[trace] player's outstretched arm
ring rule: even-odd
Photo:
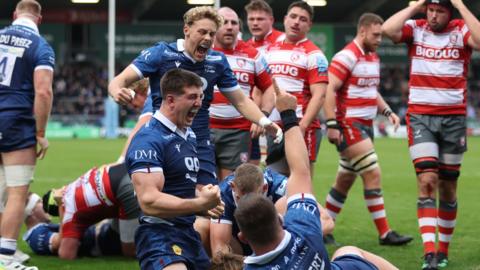
[[[302,133],[298,125],[298,121],[295,111],[297,106],[297,102],[295,97],[287,93],[279,88],[275,80],[273,80],[274,87],[276,95],[276,109],[280,112],[285,131],[285,153],[290,170],[290,176],[287,182],[287,198],[298,193],[312,193],[312,187],[310,171],[310,167],[307,149],[303,137]]]
[[[402,28],[406,21],[416,14],[420,12],[424,9],[425,5],[425,0],[418,0],[414,4],[407,7],[398,12],[393,15],[383,23],[382,27],[382,31],[383,35],[389,38],[394,42],[400,42],[402,35]]]
[[[240,88],[236,90],[232,91],[223,93],[236,109],[246,118],[252,122],[266,129],[269,134],[276,137],[275,142],[279,143],[282,139],[283,135],[281,128],[266,117],[264,115],[255,103],[242,92]]]
[[[122,105],[126,105],[132,101],[134,97],[132,93],[131,89],[127,88],[131,84],[140,79],[139,75],[136,72],[131,66],[128,66],[118,75],[112,80],[108,86],[108,90],[109,94],[114,100],[116,102]]]
[[[184,215],[188,215],[206,211],[215,208],[222,203],[220,199],[220,191],[218,187],[210,184],[205,186],[198,192],[198,197],[191,199],[184,199],[162,192],[165,179],[163,173],[149,173],[137,172],[132,174],[132,180],[139,204],[143,212],[147,215],[163,218],[170,218]]]

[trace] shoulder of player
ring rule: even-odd
[[[250,44],[247,43],[243,41],[242,41],[237,44],[236,51],[237,51],[244,54],[248,57],[251,58],[255,58],[259,53],[259,51],[254,47]]]
[[[205,62],[208,63],[215,63],[222,64],[223,61],[227,61],[226,55],[223,52],[210,49],[207,54],[205,58]]]

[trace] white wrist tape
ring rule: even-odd
[[[272,121],[266,117],[264,115],[261,119],[260,117],[259,124],[262,128],[264,128],[272,124]]]

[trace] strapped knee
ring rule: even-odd
[[[342,157],[339,161],[338,172],[345,173],[356,174],[356,172],[354,168],[353,168],[348,160]]]
[[[5,173],[6,183],[7,187],[15,187],[29,185],[33,180],[34,170],[35,166],[33,165],[10,165],[4,167],[5,171]]]
[[[350,160],[350,164],[357,174],[361,174],[368,171],[378,168],[378,157],[374,150],[372,150],[367,153],[356,157]]]
[[[438,173],[439,171],[439,178],[443,180],[452,181],[457,181],[460,175],[460,165],[449,165],[440,163],[439,166]]]
[[[431,172],[438,173],[439,168],[438,159],[435,157],[425,157],[421,158],[418,158],[413,161],[416,172],[417,175],[423,173],[427,172]]]

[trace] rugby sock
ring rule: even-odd
[[[448,249],[453,233],[456,224],[457,206],[457,201],[451,202],[440,201],[439,206],[437,222],[438,222],[438,227],[439,247],[438,252],[444,253],[448,256]]]
[[[341,194],[341,193],[332,187],[326,198],[326,209],[329,214],[332,218],[335,221],[336,217],[340,212],[343,207],[344,204],[346,199],[346,195]]]
[[[430,198],[418,198],[417,205],[417,214],[420,231],[422,238],[424,249],[424,254],[435,252],[436,233],[437,221],[437,214],[436,201],[434,198]]]
[[[364,189],[364,198],[366,202],[368,209],[375,224],[379,235],[383,239],[390,230],[386,216],[386,213],[384,207],[384,201],[382,191],[381,189],[368,189],[370,190]]]
[[[0,238],[0,254],[7,255],[12,255],[15,253],[17,246],[17,242],[15,239],[11,239],[5,238],[1,237],[3,238]]]

